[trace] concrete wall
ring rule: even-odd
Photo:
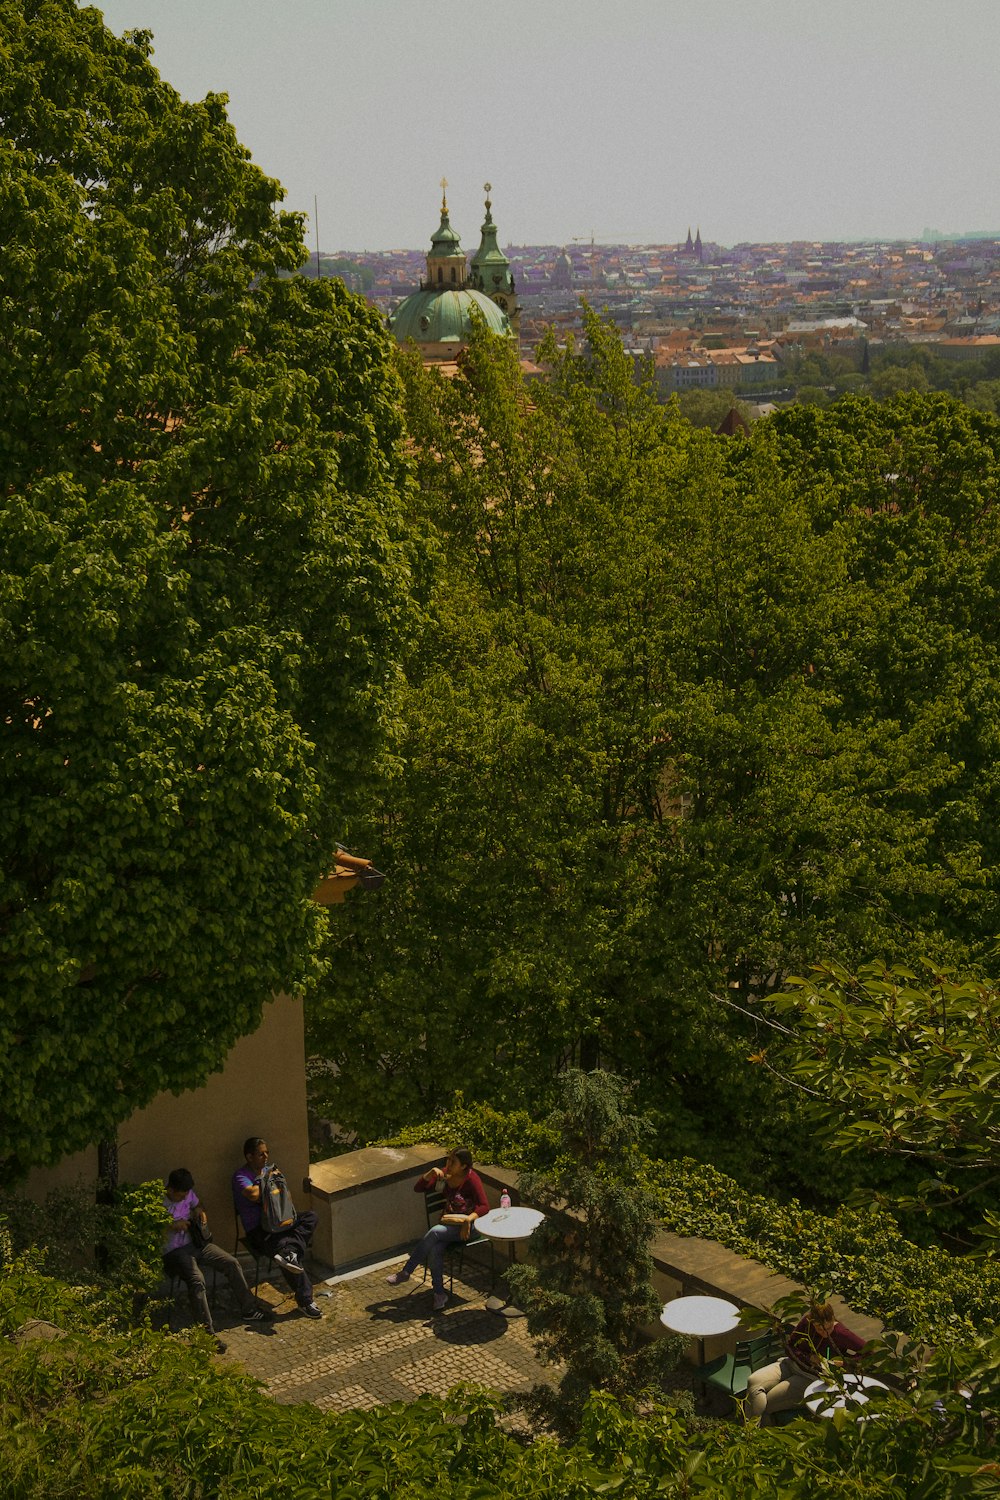
[[[282,994],[267,1005],[258,1031],[238,1041],[228,1055],[223,1068],[202,1087],[179,1095],[160,1094],[148,1107],[133,1114],[119,1129],[119,1171],[122,1182],[163,1178],[173,1167],[186,1166],[194,1174],[198,1195],[206,1207],[218,1242],[226,1249],[232,1248],[234,1218],[229,1182],[233,1170],[242,1163],[242,1141],[252,1133],[268,1140],[272,1160],[284,1171],[298,1209],[312,1207],[306,1188],[309,1154],[304,1056],[304,1026],[302,1001]],[[65,1158],[57,1167],[30,1173],[26,1189],[32,1197],[42,1198],[51,1187],[81,1183],[88,1186],[97,1178],[97,1148]]]

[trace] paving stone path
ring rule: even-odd
[[[401,1264],[401,1258],[316,1285],[316,1299],[323,1312],[322,1320],[309,1320],[299,1312],[280,1278],[261,1284],[258,1295],[276,1310],[273,1322],[246,1327],[227,1311],[222,1289],[215,1317],[218,1335],[228,1344],[224,1359],[239,1364],[264,1383],[276,1400],[286,1403],[307,1402],[332,1411],[372,1407],[394,1401],[411,1401],[425,1392],[441,1397],[459,1381],[472,1381],[506,1393],[521,1392],[540,1382],[555,1382],[560,1372],[537,1361],[524,1317],[509,1319],[486,1308],[490,1275],[467,1257],[461,1280],[456,1273],[451,1301],[442,1313],[432,1313],[430,1283],[422,1284],[419,1272],[399,1288],[386,1285],[386,1275]]]

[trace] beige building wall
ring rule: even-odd
[[[310,1197],[303,1185],[309,1170],[303,1007],[301,999],[280,995],[267,1005],[258,1031],[238,1041],[226,1058],[223,1069],[200,1088],[179,1095],[161,1094],[122,1124],[118,1132],[120,1181],[160,1180],[174,1167],[185,1166],[193,1173],[199,1197],[207,1209],[217,1241],[226,1249],[233,1248],[234,1218],[230,1187],[230,1175],[242,1162],[242,1142],[251,1134],[263,1136],[270,1146],[271,1160],[283,1170],[298,1209],[310,1208]],[[25,1187],[31,1197],[42,1198],[54,1186],[95,1183],[97,1171],[97,1148],[67,1157],[54,1168],[33,1171]]]

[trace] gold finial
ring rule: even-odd
[[[488,194],[492,191],[492,187],[491,183],[487,182],[484,185],[484,191]]]
[[[442,177],[440,181],[440,185],[442,189],[442,214],[447,214],[446,191],[448,185],[448,181],[446,177]]]

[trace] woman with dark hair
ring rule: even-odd
[[[807,1388],[819,1376],[821,1361],[840,1357],[856,1360],[864,1346],[863,1340],[838,1321],[831,1303],[813,1303],[786,1340],[786,1351],[783,1358],[749,1375],[744,1412],[748,1420],[758,1420],[772,1413],[793,1408],[801,1404]]]
[[[406,1282],[418,1264],[426,1260],[431,1272],[434,1311],[441,1311],[449,1300],[444,1285],[443,1264],[446,1245],[467,1238],[477,1218],[490,1212],[481,1180],[472,1167],[472,1154],[467,1148],[457,1148],[449,1152],[443,1167],[432,1167],[417,1180],[413,1190],[422,1193],[441,1191],[444,1195],[444,1209],[439,1223],[431,1227],[410,1254],[404,1266],[386,1279],[393,1286]]]
[[[242,1269],[235,1257],[210,1241],[199,1246],[194,1243],[191,1232],[193,1224],[206,1225],[207,1219],[194,1190],[194,1178],[187,1168],[176,1168],[167,1177],[164,1206],[173,1223],[164,1246],[163,1261],[166,1272],[179,1277],[185,1282],[193,1315],[214,1335],[214,1329],[202,1266],[208,1266],[224,1275],[239,1305],[245,1322],[256,1323],[265,1320],[269,1313],[254,1298],[248,1286]],[[217,1339],[218,1352],[225,1352],[225,1343]]]

